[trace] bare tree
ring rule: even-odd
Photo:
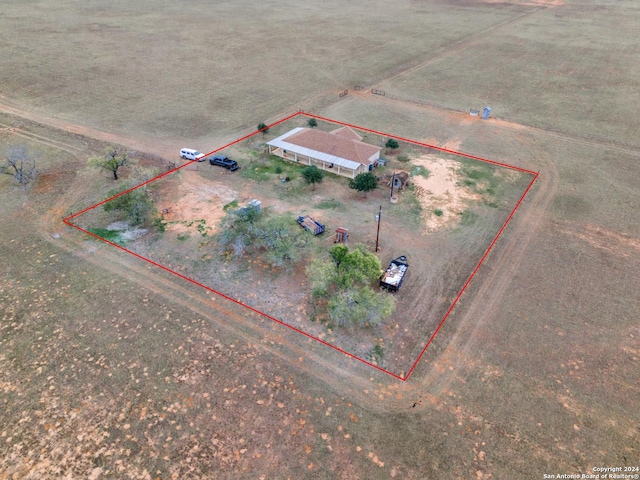
[[[35,160],[27,149],[23,146],[17,145],[19,146],[12,146],[8,149],[5,160],[5,165],[0,167],[0,172],[13,176],[17,184],[24,188],[33,180],[37,177],[37,173]]]
[[[115,147],[109,147],[105,149],[104,157],[98,157],[90,158],[88,162],[90,165],[107,170],[112,172],[115,180],[119,179],[118,178],[117,172],[120,167],[130,166],[132,162],[128,158],[127,152]]]

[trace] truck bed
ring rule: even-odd
[[[308,216],[299,216],[297,222],[304,228],[311,232],[315,235],[319,235],[325,231],[325,226],[316,221],[312,217]]]
[[[383,275],[380,280],[380,286],[391,291],[397,291],[401,285],[409,265],[405,256],[401,256],[391,261],[389,266]]]

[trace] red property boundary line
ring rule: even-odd
[[[538,177],[539,173],[511,165],[494,161],[477,156],[463,153],[381,132],[330,119],[306,112],[299,111],[273,123],[262,129],[255,131],[210,152],[205,155],[210,155],[242,141],[270,128],[300,115],[314,118],[331,123],[349,127],[417,145],[515,170],[533,175],[532,180],[503,224],[495,237],[485,252],[435,330],[408,371],[404,376],[398,375],[344,350],[255,308],[158,263],[93,233],[72,222],[73,219],[127,193],[157,180],[195,162],[192,161],[163,173],[153,178],[69,216],[62,219],[65,224],[153,265],[182,279],[192,283],[206,290],[303,335],[363,363],[402,381],[407,381],[415,369],[424,354],[486,258],[513,217]]]

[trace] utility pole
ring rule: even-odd
[[[375,250],[376,254],[378,252],[379,238],[380,226],[381,218],[381,214],[382,208],[380,204],[379,211],[376,217],[377,223],[377,230],[376,243]]]
[[[395,170],[394,172],[391,181],[390,200],[393,196],[395,180]]]

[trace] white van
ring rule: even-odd
[[[183,159],[194,160],[198,160],[196,161],[201,162],[205,160],[205,155],[202,153],[196,150],[188,148],[183,148],[180,152],[180,157]]]

